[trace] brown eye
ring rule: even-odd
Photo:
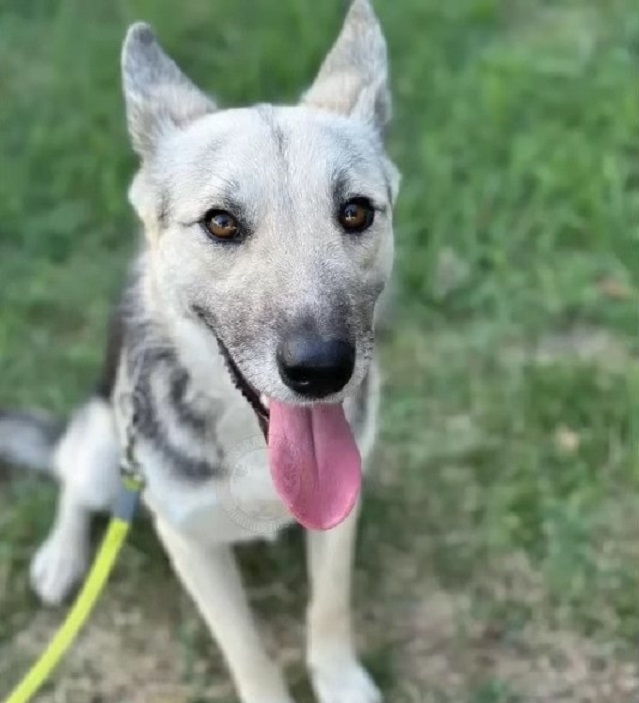
[[[365,198],[354,198],[343,204],[340,210],[338,218],[341,225],[346,231],[358,233],[368,229],[373,223],[375,211],[369,200]]]
[[[238,221],[228,212],[221,210],[211,210],[204,218],[203,223],[208,233],[214,237],[221,240],[233,240],[240,234],[240,227]]]

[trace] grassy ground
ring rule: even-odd
[[[378,0],[392,55],[397,118],[389,146],[405,177],[397,218],[398,268],[404,314],[385,350],[387,390],[376,476],[368,487],[358,565],[357,617],[366,659],[393,703],[630,702],[639,696],[639,462],[639,383],[636,303],[639,279],[639,16],[635,0],[454,0]],[[106,312],[132,246],[134,223],[124,196],[134,162],[127,149],[118,84],[118,49],[127,22],[143,17],[155,24],[164,43],[197,80],[229,103],[294,98],[309,79],[336,31],[342,2],[167,0],[0,0],[0,404],[40,405],[64,414],[82,396],[96,374]],[[138,530],[94,619],[42,700],[118,703],[231,701],[232,695],[218,653],[170,573],[150,531]],[[0,483],[0,696],[59,623],[62,613],[39,609],[26,585],[27,564],[52,517],[54,490],[29,479]],[[310,700],[301,662],[304,585],[299,538],[294,532],[274,549],[245,551],[243,561],[267,636],[285,663],[300,702]]]

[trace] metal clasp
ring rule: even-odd
[[[139,421],[139,405],[137,396],[138,392],[134,390],[133,392],[125,392],[121,394],[119,401],[124,417],[127,418],[125,428],[125,444],[123,454],[120,463],[120,471],[122,479],[126,487],[130,490],[141,490],[145,483],[142,467],[136,456],[135,448],[136,442],[136,433]]]

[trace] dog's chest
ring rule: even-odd
[[[159,514],[179,531],[192,537],[200,542],[214,544],[275,538],[280,529],[291,522],[291,518],[275,491],[268,468],[266,453],[257,436],[242,443],[228,459],[228,469],[223,476],[204,481],[190,482],[177,478],[169,471],[153,471],[145,491],[144,500],[153,513]],[[149,463],[157,459],[149,451],[145,461]]]

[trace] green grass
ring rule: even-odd
[[[405,177],[396,218],[401,319],[384,352],[387,382],[377,473],[368,488],[358,570],[360,631],[366,633],[365,657],[394,701],[491,702],[583,700],[601,686],[597,700],[624,703],[639,692],[635,647],[639,633],[639,371],[636,364],[639,273],[639,17],[634,0],[454,0],[377,0],[390,45],[396,108],[389,148]],[[119,85],[118,46],[128,22],[143,18],[154,24],[162,41],[194,79],[229,105],[266,100],[293,100],[307,84],[338,28],[341,2],[218,0],[119,0],[0,0],[0,405],[37,405],[66,413],[90,387],[100,361],[106,314],[134,245],[135,223],[125,196],[135,163],[126,141]],[[211,700],[208,683],[225,679],[219,659],[194,613],[173,585],[160,586],[161,597],[176,606],[139,605],[139,589],[152,604],[146,572],[167,583],[167,568],[153,538],[143,530],[119,568],[111,595],[91,627],[128,642],[136,635],[107,614],[141,612],[142,630],[168,633],[176,652],[165,667],[184,689],[171,700]],[[24,633],[51,632],[60,616],[40,613],[25,583],[28,560],[51,520],[54,492],[49,486],[16,480],[0,484],[0,688],[33,649],[24,643]],[[310,701],[299,658],[302,567],[290,572],[286,558],[301,551],[293,538],[261,559],[247,555],[248,577],[263,574],[282,586],[256,605],[267,616],[274,640],[291,652],[287,665],[300,701]],[[103,701],[124,703],[141,684],[107,688],[105,659],[94,656],[90,669]],[[87,672],[79,653],[56,680],[58,694]]]

